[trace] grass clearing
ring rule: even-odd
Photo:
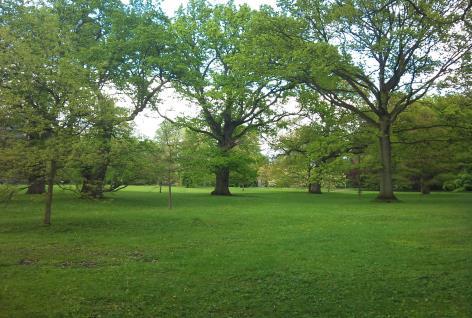
[[[159,194],[156,187],[130,187],[101,201],[81,200],[68,193],[58,191],[53,206],[52,227],[42,226],[42,197],[21,195],[9,204],[0,206],[0,317],[472,317],[472,195],[457,193],[434,193],[426,197],[415,193],[399,193],[400,203],[389,204],[374,202],[375,193],[366,193],[360,199],[354,192],[346,191],[314,195],[291,189],[233,189],[233,197],[216,197],[208,195],[209,189],[176,189],[173,211],[166,208],[167,193]]]

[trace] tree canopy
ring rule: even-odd
[[[12,0],[0,3],[0,163],[4,168],[0,175],[0,182],[10,184],[25,184],[30,194],[44,193],[47,187],[45,223],[49,224],[54,184],[73,190],[85,198],[99,199],[132,183],[214,187],[213,195],[231,195],[230,186],[268,185],[303,186],[313,193],[321,193],[321,188],[356,186],[379,190],[378,200],[395,201],[394,190],[415,189],[425,194],[432,190],[469,190],[472,171],[470,144],[472,127],[470,83],[471,31],[471,6],[469,1],[355,0],[280,0],[276,9],[265,5],[257,9],[231,2],[216,4],[203,0],[191,0],[170,16],[154,1],[85,0],[81,1],[53,0],[30,2]],[[137,138],[132,121],[146,109],[160,115],[164,122],[156,126],[157,136],[153,139]],[[171,105],[166,93],[179,97],[179,115],[173,116],[165,111]]]

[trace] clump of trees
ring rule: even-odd
[[[308,192],[320,194],[323,187],[352,186],[379,190],[378,200],[395,201],[395,189],[417,190],[426,195],[433,189],[470,191],[472,186],[470,63],[471,49],[471,6],[467,0],[426,2],[398,0],[366,1],[282,0],[277,8],[264,6],[257,10],[245,5],[237,6],[232,2],[214,5],[204,0],[192,0],[169,17],[152,1],[87,0],[79,2],[60,0],[29,2],[10,0],[0,5],[0,181],[5,184],[2,197],[12,198],[12,184],[25,185],[26,193],[45,195],[44,223],[50,224],[54,184],[65,186],[86,198],[99,199],[130,184],[154,184],[168,187],[170,196],[173,183],[188,186],[214,186],[213,195],[230,195],[230,186],[270,185],[306,187]],[[143,140],[133,135],[132,120],[146,108],[153,109],[165,119],[154,140]],[[169,88],[189,106],[184,114],[172,117],[164,114],[162,94]],[[269,158],[261,154],[260,137],[266,136],[274,155]]]

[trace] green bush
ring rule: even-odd
[[[472,191],[472,174],[468,173],[464,173],[459,175],[455,182],[456,189],[453,191]]]
[[[5,203],[11,201],[16,193],[18,192],[18,188],[15,186],[8,184],[0,184],[0,202]]]
[[[454,191],[457,187],[456,188],[456,183],[453,181],[447,181],[445,182],[444,182],[442,187],[444,191]]]

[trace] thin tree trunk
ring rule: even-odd
[[[172,209],[173,205],[172,198],[172,187],[171,182],[169,182],[168,187],[168,205],[169,209]]]
[[[380,192],[377,198],[379,200],[388,202],[397,200],[394,194],[393,187],[393,174],[391,146],[390,135],[390,123],[389,119],[382,119],[380,122],[380,134],[379,138],[380,154],[381,163],[380,178]]]
[[[310,183],[308,188],[308,192],[312,194],[322,194],[321,189],[321,184],[318,182],[313,182],[315,183]]]
[[[159,193],[162,193],[162,181],[159,181]]]
[[[229,190],[229,179],[230,171],[228,167],[220,167],[215,173],[215,188],[213,192],[210,194],[215,195],[231,195],[230,191]]]
[[[47,179],[48,186],[45,205],[44,224],[46,225],[50,225],[51,223],[51,213],[52,209],[53,193],[54,182],[57,168],[57,164],[55,160],[51,160],[50,165],[50,170],[48,176],[48,181]]]
[[[168,165],[168,205],[169,209],[172,209],[173,202],[172,201],[172,174],[174,170],[173,167],[173,146],[170,142],[170,137],[167,133],[166,136],[166,142],[168,149],[169,153],[168,160],[169,158]]]
[[[360,165],[361,161],[361,157],[359,153],[358,155],[358,164],[359,166],[357,175],[358,189],[358,196],[361,196],[362,192],[362,188],[361,171]]]

